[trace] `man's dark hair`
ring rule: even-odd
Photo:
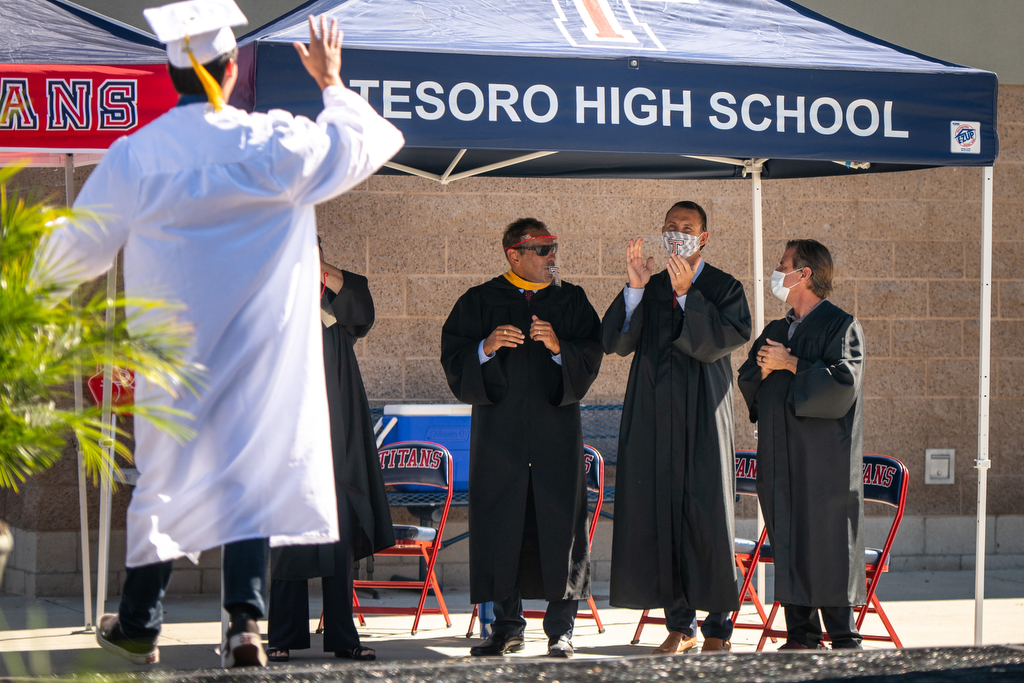
[[[186,68],[178,68],[168,63],[168,69],[173,86],[179,95],[198,95],[205,96],[206,93],[199,78],[194,69],[190,66]],[[203,65],[216,82],[222,84],[228,62],[233,59],[237,60],[238,51],[237,46],[226,53]]]
[[[701,218],[703,231],[707,231],[707,215],[705,210],[698,204],[692,201],[679,201],[672,205],[666,213],[666,217],[673,209],[683,209],[695,211],[699,214]]]
[[[822,299],[826,298],[833,292],[833,261],[829,250],[821,243],[812,239],[796,239],[787,242],[786,250],[794,249],[793,264],[795,269],[810,268],[812,272],[810,283],[810,290],[818,297]]]
[[[502,242],[503,249],[505,250],[528,237],[528,231],[531,229],[547,230],[547,226],[542,222],[534,218],[529,217],[518,219],[509,224],[506,228],[503,235]]]
[[[675,209],[683,209],[695,211],[700,215],[702,224],[702,232],[707,232],[707,215],[705,210],[700,205],[695,202],[689,200],[676,202],[666,213],[666,218],[671,211]],[[707,244],[701,245],[700,250],[702,251]]]

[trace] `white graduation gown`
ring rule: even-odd
[[[271,545],[316,544],[339,540],[323,361],[314,205],[337,196],[371,175],[403,146],[403,135],[351,90],[335,85],[323,91],[324,109],[315,122],[277,110],[255,115],[228,106],[216,114],[205,102],[176,107],[131,136],[117,140],[86,182],[74,206],[102,213],[100,225],[65,226],[54,232],[44,250],[46,262],[80,282],[104,273],[123,245],[125,294],[182,302],[186,309],[177,315],[195,327],[191,357],[209,369],[199,396],[183,392],[177,399],[139,380],[135,400],[168,405],[193,413],[197,436],[182,446],[141,418],[135,422],[135,460],[140,476],[128,509],[126,565],[135,567],[169,560],[235,541],[271,536]]]

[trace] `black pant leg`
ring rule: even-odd
[[[292,581],[288,580],[272,579],[271,583],[268,628],[268,648],[295,650],[311,648],[310,639],[308,588],[308,582],[304,580]]]
[[[850,606],[842,606],[838,607],[824,607],[820,608],[822,619],[831,640],[833,649],[860,649],[862,639],[856,627],[856,620],[854,608]]]
[[[787,639],[813,649],[817,648],[822,639],[822,631],[817,608],[799,605],[784,605],[785,616],[788,635]]]
[[[130,638],[144,640],[155,640],[160,633],[163,613],[161,600],[166,591],[172,571],[172,561],[138,567],[128,568],[119,608],[119,620],[122,634]]]
[[[267,583],[269,555],[269,539],[261,538],[229,543],[224,546],[224,564],[223,569],[224,591],[224,608],[234,617],[237,612],[244,612],[254,620],[263,618],[267,613]]]
[[[525,632],[526,621],[522,614],[522,603],[517,581],[515,589],[511,595],[501,600],[493,600],[494,621],[491,626],[493,633],[498,633],[521,636]]]
[[[578,610],[579,600],[560,600],[547,603],[543,624],[544,630],[551,645],[564,635],[572,638],[575,620]]]
[[[334,544],[334,558],[335,572],[333,576],[322,578],[324,614],[324,652],[337,652],[343,650],[350,650],[360,645],[360,638],[354,620],[352,611],[353,573],[353,558],[351,546],[344,538],[341,543]]]

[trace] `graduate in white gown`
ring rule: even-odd
[[[265,615],[267,544],[324,544],[339,539],[322,349],[314,205],[341,194],[374,173],[403,146],[403,135],[340,81],[341,37],[335,23],[310,17],[310,46],[295,44],[304,65],[322,89],[324,108],[315,122],[280,110],[250,114],[224,104],[237,77],[237,49],[231,27],[247,22],[232,0],[196,0],[145,10],[158,39],[167,43],[171,77],[181,97],[179,105],[137,132],[114,143],[86,182],[74,206],[100,213],[100,224],[82,223],[57,229],[43,248],[45,261],[76,283],[103,274],[123,246],[126,296],[157,297],[185,304],[178,317],[195,328],[190,358],[209,369],[198,395],[182,392],[176,397],[140,382],[135,399],[194,414],[197,437],[181,445],[143,420],[137,421],[135,459],[140,476],[127,513],[127,578],[118,615],[103,615],[97,637],[101,646],[137,663],[156,663],[162,611],[160,605],[174,559],[225,544],[225,607],[232,615],[222,654],[224,666],[266,663],[255,620]]]

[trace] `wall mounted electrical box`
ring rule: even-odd
[[[925,484],[953,484],[955,473],[955,449],[926,449],[925,458]]]

